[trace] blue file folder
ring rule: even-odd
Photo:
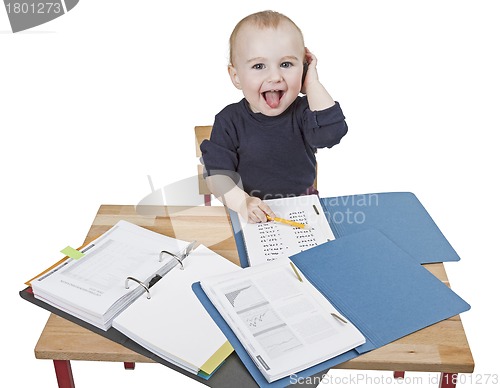
[[[291,257],[292,261],[318,290],[346,317],[362,332],[366,339],[366,343],[348,352],[284,379],[269,383],[264,378],[232,331],[206,296],[198,283],[193,285],[193,289],[202,303],[229,340],[240,358],[259,386],[283,387],[309,376],[319,373],[368,351],[383,346],[404,336],[470,309],[466,302],[379,231],[372,229],[367,229],[307,250]]]
[[[460,258],[417,197],[412,192],[388,192],[325,198],[319,199],[336,239],[371,228],[375,228],[412,256],[421,264],[438,262],[459,261]]]
[[[229,214],[234,237],[240,262],[240,267],[245,268],[249,266],[248,261],[248,256],[245,245],[243,234],[241,229],[241,225],[238,217],[238,213],[228,208],[227,209]]]
[[[376,193],[323,198],[319,199],[336,239],[369,229],[377,229],[421,264],[438,262],[459,261],[460,258],[419,200],[412,192],[389,192],[387,193]],[[248,267],[248,260],[243,237],[237,215],[234,211],[229,211],[240,262],[242,267]]]

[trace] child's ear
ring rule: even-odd
[[[241,90],[241,86],[240,81],[235,68],[231,65],[229,65],[228,68],[228,72],[230,77],[233,84],[237,89]]]

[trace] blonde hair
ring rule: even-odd
[[[251,24],[259,28],[263,29],[268,28],[272,28],[276,29],[282,22],[288,22],[297,29],[304,44],[304,40],[302,32],[298,26],[288,17],[278,12],[270,10],[262,11],[247,16],[238,22],[230,36],[229,43],[229,60],[231,65],[233,62],[234,48],[239,30],[246,24]]]

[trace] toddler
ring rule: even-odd
[[[316,65],[318,59],[305,47],[302,33],[295,23],[286,16],[274,11],[264,11],[247,16],[237,24],[230,38],[230,62],[228,66],[229,75],[234,86],[242,91],[244,97],[240,102],[229,105],[216,115],[210,139],[201,143],[202,159],[205,169],[205,179],[212,193],[227,206],[243,215],[250,222],[266,222],[267,216],[274,217],[273,211],[261,200],[316,193],[313,184],[316,174],[316,162],[315,153],[317,149],[336,145],[347,132],[347,127],[342,110],[319,81]]]

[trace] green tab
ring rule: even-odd
[[[75,260],[79,259],[84,256],[84,254],[77,250],[69,246],[67,246],[67,247],[60,251],[62,253],[66,255],[71,258],[75,259]]]

